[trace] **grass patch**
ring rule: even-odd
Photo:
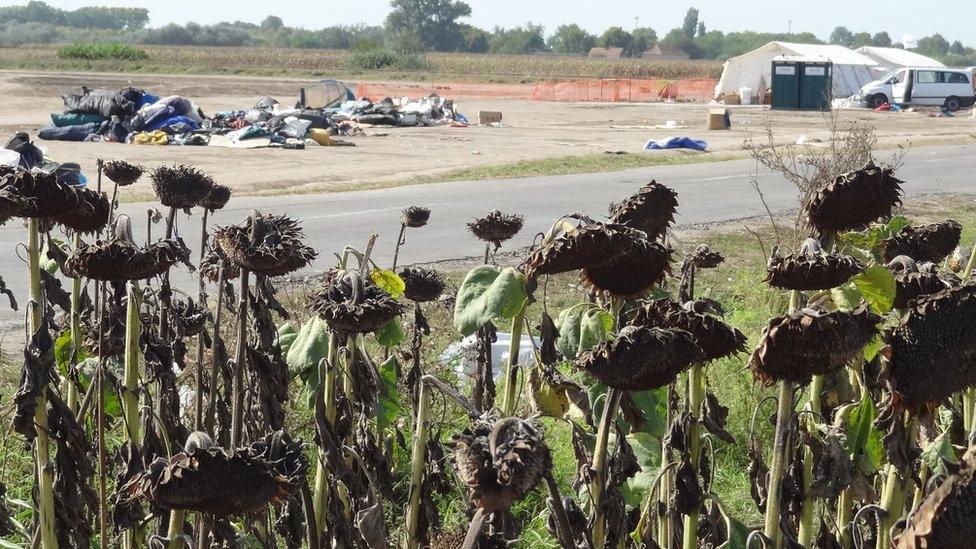
[[[79,43],[63,47],[57,50],[57,57],[62,60],[68,59],[89,60],[87,61],[102,60],[140,61],[149,59],[149,54],[144,50],[134,46],[120,43]]]

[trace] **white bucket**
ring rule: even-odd
[[[739,89],[740,105],[752,105],[752,89],[748,87],[742,87]]]

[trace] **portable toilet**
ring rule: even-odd
[[[784,110],[814,110],[823,111],[830,110],[832,95],[832,63],[828,61],[814,61],[786,58],[782,58],[772,61],[771,74],[772,108]]]

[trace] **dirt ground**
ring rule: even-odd
[[[163,147],[94,143],[42,142],[53,159],[80,162],[85,170],[93,172],[96,159],[124,159],[146,165],[187,162],[216,175],[218,180],[244,194],[325,191],[403,182],[470,167],[504,164],[518,161],[617,151],[639,154],[673,154],[641,152],[646,139],[683,135],[708,140],[710,153],[742,154],[744,142],[751,136],[760,138],[766,121],[771,123],[778,143],[788,144],[805,134],[808,141],[828,137],[822,113],[779,112],[763,107],[731,106],[731,131],[705,131],[708,104],[552,103],[455,98],[460,111],[475,121],[479,110],[503,111],[504,127],[373,128],[364,136],[350,139],[357,147],[317,148],[300,151],[273,149],[244,150],[209,147]],[[49,121],[49,113],[62,111],[61,93],[75,93],[82,86],[116,88],[132,85],[163,95],[181,94],[195,101],[206,113],[227,109],[247,109],[267,94],[288,105],[296,101],[302,80],[250,77],[117,75],[85,73],[69,74],[0,71],[0,132],[27,131],[33,133]],[[838,115],[875,125],[881,146],[961,143],[976,139],[976,120],[961,111],[955,118],[929,118],[926,113],[876,113],[861,109],[840,111]],[[676,128],[665,128],[666,121],[674,121]],[[148,194],[148,187],[129,194]],[[448,88],[441,94],[452,99]]]

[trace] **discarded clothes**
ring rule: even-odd
[[[705,151],[707,148],[707,141],[695,139],[688,137],[670,137],[665,139],[653,140],[649,140],[644,146],[644,150],[686,149]]]
[[[63,114],[52,113],[51,118],[54,126],[61,127],[94,123],[100,123],[108,119],[98,114],[63,113]]]

